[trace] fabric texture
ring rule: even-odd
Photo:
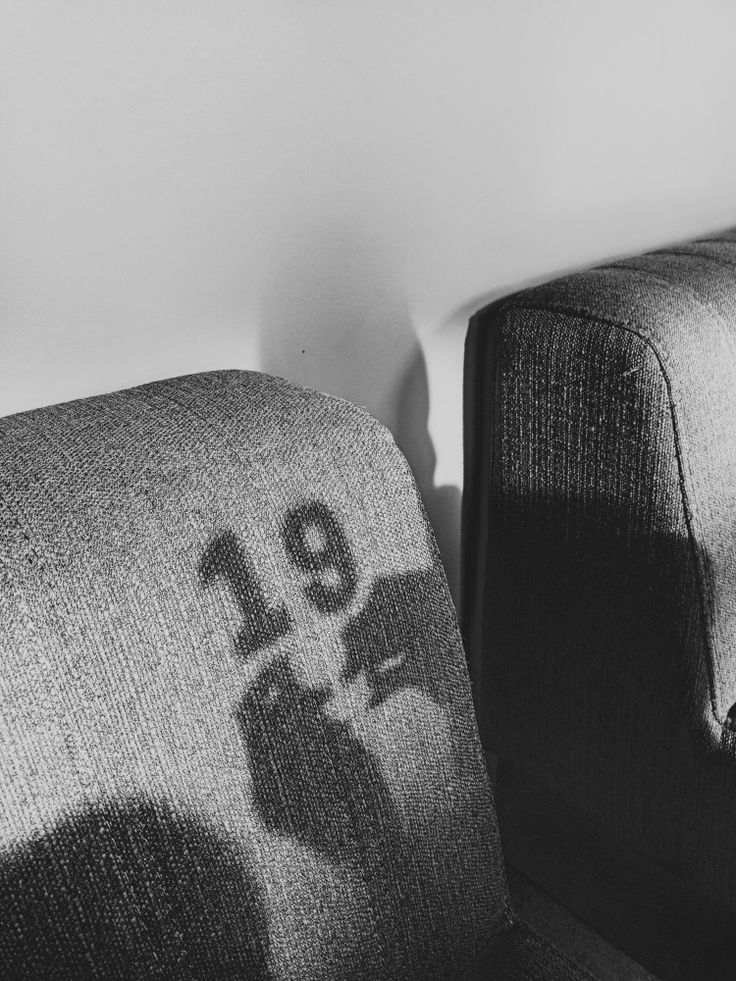
[[[511,928],[494,939],[462,976],[460,981],[555,981],[593,981],[592,975],[584,968],[572,962],[526,924],[520,921]]]
[[[676,869],[704,902],[735,914],[736,838],[731,829],[736,806],[733,729],[729,715],[736,693],[736,231],[613,263],[523,292],[483,310],[472,321],[466,349],[466,500],[464,506],[464,621],[484,742],[524,773],[577,806],[608,832],[667,869]]]
[[[466,665],[442,567],[410,471],[386,430],[361,409],[256,372],[217,372],[178,379],[0,419],[0,801],[0,978],[428,979],[456,977],[512,920],[491,794],[476,729]]]

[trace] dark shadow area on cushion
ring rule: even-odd
[[[447,683],[447,654],[441,650],[442,639],[437,632],[437,611],[447,603],[437,571],[431,570],[379,578],[374,584],[362,610],[346,624],[342,633],[347,659],[342,679],[350,683],[364,670],[370,690],[370,706],[375,707],[403,688],[413,687],[423,692],[440,706],[448,706],[453,685]]]
[[[29,841],[0,858],[0,978],[69,981],[92,979],[174,979],[241,981],[268,981],[269,942],[261,887],[240,854],[197,820],[177,815],[167,806],[137,799],[124,803],[108,803],[67,818],[49,833]]]
[[[696,949],[701,979],[705,977],[705,961],[716,963],[727,950],[711,927],[725,915],[734,924],[733,875],[736,868],[736,836],[733,831],[736,790],[732,760],[716,753],[712,731],[705,632],[711,625],[702,604],[697,573],[709,565],[707,553],[693,548],[684,506],[669,393],[656,358],[628,332],[564,316],[530,311],[493,332],[498,347],[489,346],[469,416],[482,407],[491,422],[476,431],[476,457],[468,473],[480,488],[465,516],[467,552],[481,578],[465,631],[472,640],[479,712],[483,714],[489,747],[514,768],[599,827],[602,834],[680,882],[689,903],[654,906],[641,900],[656,888],[620,870],[616,883],[598,869],[586,879],[617,916],[594,918],[594,903],[576,901],[568,867],[559,871],[554,882],[540,875],[536,880],[639,962],[652,966],[659,949],[680,968]],[[534,877],[535,870],[560,866],[560,849],[538,841],[538,861],[527,841],[512,849],[519,823],[511,822],[505,837],[508,858]],[[558,841],[568,841],[570,860],[580,862],[583,840],[568,819],[560,823]],[[501,830],[504,835],[504,799],[499,792]],[[488,524],[487,540],[476,531]]]
[[[377,755],[357,736],[351,723],[330,714],[328,704],[335,691],[329,686],[313,687],[302,684],[286,656],[277,655],[260,670],[241,698],[235,713],[252,777],[252,798],[257,817],[269,831],[296,841],[332,863],[338,863],[362,884],[372,926],[373,972],[409,979],[415,970],[426,971],[426,977],[444,977],[463,949],[456,935],[460,922],[456,906],[464,901],[457,893],[458,866],[445,868],[449,860],[458,861],[447,835],[456,833],[451,821],[433,820],[430,825],[441,840],[426,842],[405,826]],[[384,578],[374,588],[364,609],[345,628],[350,681],[362,670],[373,671],[374,706],[405,687],[427,688],[436,701],[447,701],[438,662],[447,662],[447,656],[436,657],[441,636],[429,626],[448,599],[437,571]],[[322,572],[319,562],[312,571]],[[390,661],[388,671],[379,670]]]
[[[329,688],[311,688],[300,684],[286,658],[279,658],[262,671],[244,695],[236,714],[245,741],[253,782],[254,803],[261,819],[269,830],[288,836],[336,861],[363,863],[393,851],[401,830],[398,813],[378,764],[347,723],[329,716],[324,708],[332,693]]]
[[[491,516],[494,530],[490,547],[493,551],[487,618],[498,637],[494,667],[496,698],[503,700],[503,692],[536,690],[540,684],[550,705],[569,702],[571,681],[579,697],[578,718],[586,711],[599,720],[593,729],[599,734],[603,751],[609,727],[626,707],[620,702],[622,688],[632,687],[632,696],[649,708],[664,702],[672,721],[686,713],[687,639],[694,623],[701,623],[690,543],[685,539],[645,526],[638,516],[600,504],[588,506],[578,501],[548,501],[526,507],[509,499]],[[538,653],[553,647],[558,655],[546,661]]]
[[[480,699],[499,755],[515,762],[521,770],[570,799],[583,800],[625,839],[635,833],[632,845],[643,850],[654,844],[663,861],[680,851],[686,831],[674,810],[678,796],[688,797],[695,788],[683,785],[684,749],[696,760],[695,739],[682,739],[691,710],[688,688],[697,667],[697,640],[702,631],[692,552],[688,540],[646,525],[644,516],[600,503],[531,500],[527,506],[509,496],[491,514],[493,533],[484,630],[494,641]],[[672,815],[655,836],[644,837],[655,813]]]
[[[736,806],[736,772],[731,758],[705,752],[692,729],[694,677],[702,656],[703,619],[689,540],[645,523],[641,512],[599,504],[532,501],[527,508],[509,497],[493,519],[493,575],[489,585],[486,631],[495,639],[483,700],[499,756],[576,808],[610,837],[610,848],[625,846],[680,883],[679,893],[663,904],[645,901],[657,884],[622,870],[620,880],[612,883],[598,864],[589,877],[599,901],[576,905],[571,872],[560,872],[554,882],[538,880],[603,934],[659,975],[668,976],[661,964],[673,963],[686,979],[720,978],[734,956],[734,912],[719,898],[731,895],[736,856],[733,816]],[[587,856],[578,830],[567,820],[557,831],[570,842],[570,859],[582,863]],[[615,907],[617,916],[596,916],[596,908]],[[504,800],[499,791],[500,830],[504,833]],[[523,851],[529,862],[534,853],[525,841]],[[557,862],[561,849],[548,845]]]
[[[272,606],[267,601],[252,562],[244,546],[232,531],[225,531],[213,539],[200,560],[199,573],[202,584],[208,586],[220,579],[225,581],[243,617],[243,624],[235,637],[235,649],[237,654],[246,660],[291,630],[293,625],[289,613],[283,604]]]
[[[256,813],[270,831],[293,839],[347,869],[363,883],[372,930],[369,978],[383,976],[410,977],[408,965],[432,964],[432,978],[453,950],[445,929],[441,938],[430,932],[430,925],[436,932],[452,913],[431,880],[423,879],[410,838],[405,835],[397,808],[376,758],[355,735],[351,725],[326,713],[325,706],[332,692],[327,688],[312,688],[300,684],[287,660],[281,657],[262,671],[245,695],[236,713],[248,754]]]
[[[289,509],[283,520],[282,535],[285,549],[292,563],[308,576],[302,587],[311,606],[322,614],[337,614],[344,610],[355,595],[358,579],[358,570],[348,537],[338,516],[322,501],[310,499]]]
[[[294,605],[271,605],[248,555],[248,546],[232,530],[222,529],[207,547],[198,568],[203,589],[220,578],[243,616],[234,638],[236,654],[268,648],[234,708],[251,779],[249,791],[256,816],[268,831],[304,846],[346,885],[343,914],[357,925],[369,954],[369,977],[446,979],[473,950],[486,922],[508,923],[504,878],[499,868],[497,882],[480,883],[479,861],[498,869],[491,855],[494,827],[487,814],[472,814],[471,799],[492,810],[491,799],[482,793],[482,762],[459,750],[457,734],[472,721],[471,699],[459,691],[464,669],[446,584],[438,563],[433,569],[377,578],[358,613],[336,622],[345,650],[342,676],[328,684],[306,685],[290,660],[289,645],[273,645],[277,636],[287,636],[305,600],[319,638],[319,622],[347,611],[357,592],[359,571],[350,538],[339,519],[322,501],[306,500],[286,511],[274,549],[281,549],[296,574]],[[451,716],[440,732],[416,730],[437,725],[436,712],[419,713],[412,698],[393,704],[389,715],[377,710],[392,694],[411,689],[425,693]],[[385,745],[388,718],[393,719],[406,745],[401,767],[412,772],[399,809],[395,749]],[[431,743],[453,762],[440,771]],[[318,638],[314,649],[299,652],[299,657],[322,658]],[[479,828],[487,828],[490,842],[479,845]],[[369,698],[360,684],[349,690],[359,676],[368,683]],[[456,795],[450,781],[463,784]],[[354,695],[347,718],[342,714]]]
[[[567,958],[525,924],[520,922],[495,939],[460,977],[456,981],[595,981],[590,973]]]

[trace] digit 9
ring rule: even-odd
[[[306,573],[311,573],[311,578],[305,589],[306,598],[322,614],[334,614],[343,610],[355,595],[358,577],[356,564],[346,536],[335,514],[322,502],[310,502],[291,509],[285,519],[283,529],[284,546],[291,561]]]

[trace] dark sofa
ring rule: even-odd
[[[516,294],[483,309],[471,319],[466,347],[462,619],[484,745],[499,755],[498,808],[505,849],[511,861],[664,978],[728,978],[736,974],[736,305],[736,230],[613,262]]]

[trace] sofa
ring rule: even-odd
[[[663,979],[725,979],[736,974],[736,230],[731,230],[609,262],[509,296],[478,311],[469,324],[465,353],[465,471],[462,620],[483,744],[498,756],[497,802],[502,836],[509,860]]]
[[[591,981],[591,976],[518,920],[510,903],[491,790],[477,731],[466,662],[441,562],[409,468],[386,430],[359,407],[256,372],[227,371],[189,376],[6,417],[0,428],[0,978],[60,981],[158,979],[196,981],[433,981]]]

